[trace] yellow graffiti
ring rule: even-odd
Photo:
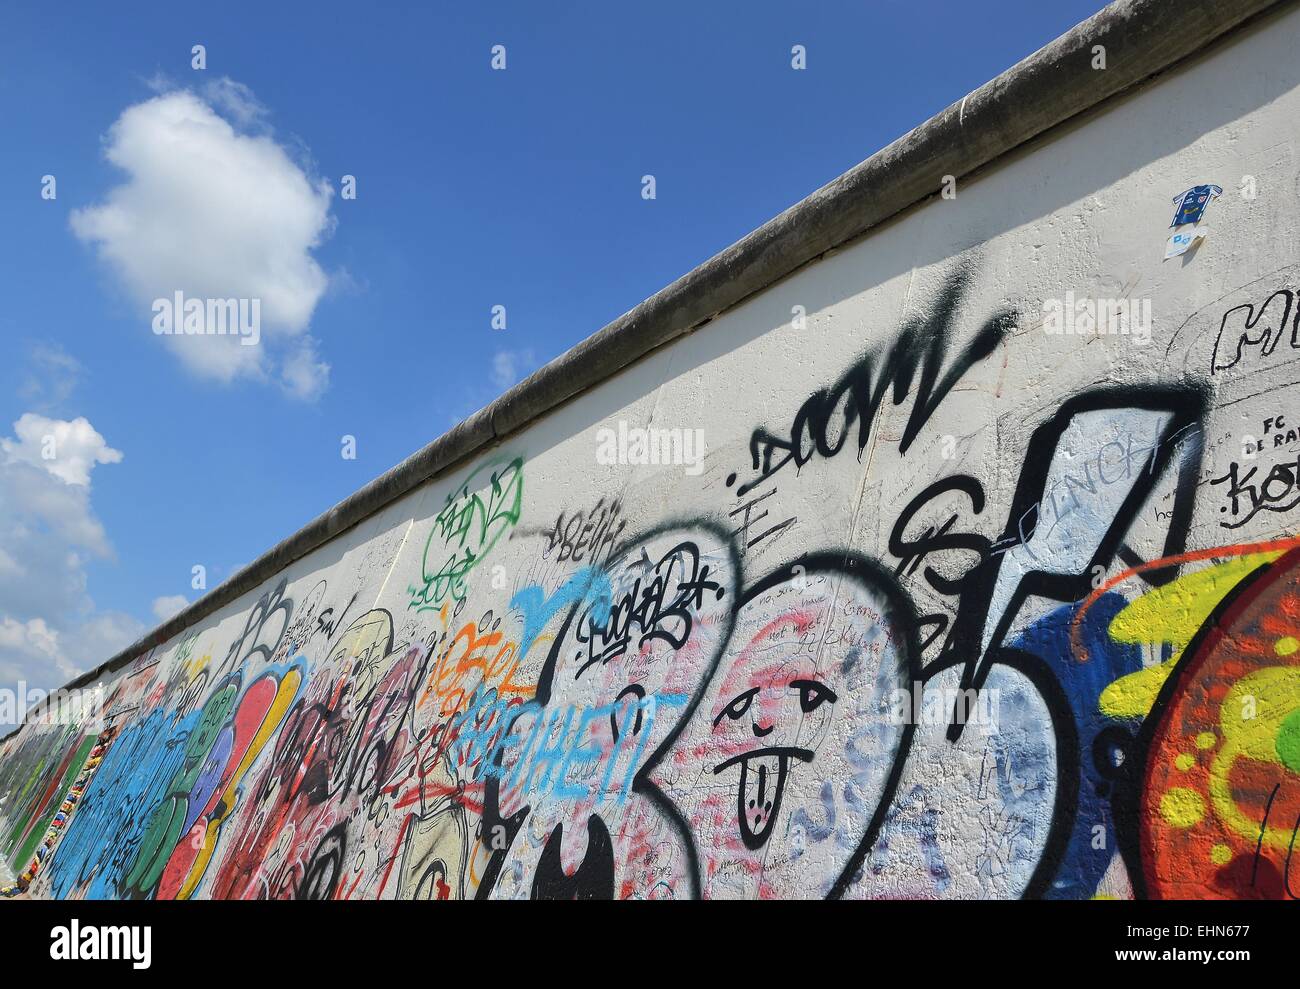
[[[276,694],[256,733],[222,795],[218,805],[222,810],[208,822],[198,854],[177,894],[177,899],[188,899],[204,874],[214,853],[221,828],[227,818],[234,812],[238,798],[237,791],[244,775],[280,725],[287,713],[302,680],[302,671],[296,667],[288,670],[280,680]]]
[[[1163,818],[1173,827],[1181,829],[1189,828],[1202,820],[1205,813],[1205,805],[1203,799],[1195,790],[1183,787],[1174,787],[1163,794],[1160,801],[1160,811]]]
[[[1268,825],[1261,837],[1261,823],[1242,813],[1233,794],[1229,775],[1238,758],[1284,766],[1278,751],[1277,739],[1285,719],[1300,706],[1300,667],[1266,667],[1241,678],[1230,688],[1220,707],[1219,720],[1224,740],[1210,767],[1209,792],[1217,814],[1222,821],[1245,839],[1252,841],[1260,840],[1273,848],[1286,849],[1293,840],[1293,822],[1279,821],[1276,826]]]
[[[1280,557],[1283,551],[1277,550],[1239,557],[1180,577],[1137,598],[1122,609],[1110,623],[1109,632],[1114,641],[1138,644],[1164,643],[1172,645],[1174,650],[1170,659],[1119,678],[1104,689],[1099,700],[1101,712],[1112,718],[1143,717],[1149,713],[1162,687],[1186,647],[1224,597],[1246,576],[1259,567]]]

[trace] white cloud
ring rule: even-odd
[[[144,624],[132,616],[121,612],[97,612],[91,617],[59,633],[59,643],[62,660],[69,668],[69,672],[56,686],[60,686],[73,676],[94,668],[112,658],[119,652],[140,639],[148,629]]]
[[[105,147],[108,160],[127,174],[125,182],[111,189],[102,203],[72,212],[71,225],[77,237],[93,246],[139,308],[139,332],[150,333],[154,299],[171,299],[178,290],[191,299],[259,299],[262,326],[259,345],[249,347],[236,335],[160,335],[185,366],[196,374],[226,383],[240,377],[279,382],[293,397],[313,399],[325,388],[329,366],[315,357],[315,345],[305,334],[316,306],[328,287],[328,277],[310,253],[332,232],[329,182],[310,177],[262,123],[267,112],[247,87],[226,78],[204,88],[206,99],[188,90],[171,91],[127,108],[110,129]]]
[[[207,101],[245,129],[263,125],[269,114],[268,108],[258,100],[251,88],[228,77],[221,77],[207,83],[202,90]]]
[[[99,465],[119,463],[123,458],[85,418],[62,420],[27,412],[14,425],[15,437],[0,437],[0,686],[13,686],[18,679],[45,690],[59,686],[83,670],[99,665],[144,632],[143,624],[127,614],[97,611],[87,591],[86,565],[93,558],[111,558],[112,548],[101,522],[95,515],[90,502],[92,474]],[[45,436],[53,436],[54,460],[41,457]]]
[[[155,598],[152,604],[152,612],[159,622],[164,622],[173,617],[190,604],[188,600],[184,595],[170,595]]]
[[[21,622],[7,616],[0,620],[0,664],[0,673],[18,679],[22,668],[27,664],[44,665],[55,665],[59,664],[58,633],[48,627],[44,619],[37,618]]]
[[[0,508],[5,516],[0,519],[0,549],[21,566],[47,558],[79,556],[75,550],[83,550],[99,557],[111,557],[111,549],[102,525],[91,510],[88,487],[66,484],[52,475],[20,461],[0,463]],[[11,547],[24,543],[16,551]]]
[[[103,612],[62,632],[53,628],[41,617],[22,622],[6,616],[0,619],[0,683],[7,685],[25,680],[29,687],[50,690],[63,685],[82,673],[103,663],[140,638],[147,628],[137,620],[120,612]]]
[[[477,379],[462,387],[463,399],[451,405],[447,421],[449,425],[456,425],[487,405],[502,393],[538,367],[538,361],[532,348],[512,349],[499,349],[492,353],[487,381]]]
[[[21,581],[34,569],[51,568],[80,570],[82,551],[104,558],[112,553],[102,525],[90,508],[90,475],[97,465],[119,463],[123,458],[122,452],[109,446],[104,437],[83,417],[72,420],[53,419],[31,412],[23,414],[14,424],[15,438],[0,438],[0,591],[7,574]],[[10,594],[26,596],[22,586],[12,588]],[[12,599],[0,593],[0,602]],[[45,589],[34,585],[33,590],[44,593]]]
[[[305,335],[299,342],[298,346],[283,361],[281,375],[281,383],[287,393],[296,398],[306,401],[313,401],[321,394],[328,382],[330,368],[329,364],[319,360],[314,339]]]
[[[54,419],[28,411],[14,425],[16,440],[0,439],[0,449],[7,464],[25,462],[42,469],[69,485],[89,486],[90,473],[96,464],[118,463],[122,460],[122,453],[108,446],[105,440],[83,416],[71,421]]]

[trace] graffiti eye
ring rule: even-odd
[[[790,686],[796,688],[800,691],[800,706],[803,713],[811,713],[827,701],[833,703],[837,700],[837,696],[830,688],[815,680],[797,680],[791,682]]]
[[[758,688],[753,688],[734,698],[715,718],[713,722],[715,726],[721,721],[724,715],[733,720],[737,720],[744,716],[750,707],[753,697],[758,693]]]

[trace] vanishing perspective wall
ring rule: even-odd
[[[103,714],[28,725],[0,745],[0,850],[36,897],[264,898],[1288,897],[1300,807],[1300,259],[1297,242],[1300,15],[1292,12],[1245,31],[1144,87],[1056,130],[756,295],[373,514],[233,604],[79,692],[103,697]],[[1216,185],[1191,251],[1164,260],[1178,194]]]

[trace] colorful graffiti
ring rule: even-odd
[[[347,899],[1161,897],[1295,897],[1291,857],[1300,827],[1300,539],[1287,532],[1296,442],[1280,413],[1261,416],[1252,466],[1219,437],[1217,395],[1248,362],[1211,358],[1214,373],[1134,386],[1099,381],[1034,406],[1000,390],[1020,315],[1005,306],[975,313],[970,272],[958,274],[889,338],[745,423],[738,442],[711,444],[704,471],[607,466],[594,492],[590,463],[566,474],[592,437],[568,436],[567,455],[495,453],[409,495],[318,565],[309,558],[235,607],[97,683],[106,703],[76,722],[32,723],[0,745],[0,851],[21,875],[10,893],[58,897]],[[979,457],[936,456],[975,407],[989,410],[990,440]]]

